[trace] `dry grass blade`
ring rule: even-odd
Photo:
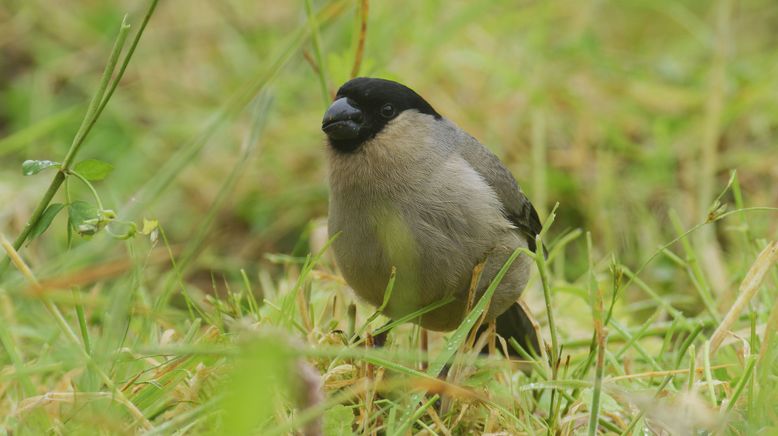
[[[645,378],[662,377],[670,375],[685,374],[690,371],[687,369],[678,369],[676,370],[656,371],[652,371],[640,373],[628,374],[620,376],[616,376],[608,378],[608,382],[613,382],[641,378]],[[731,368],[737,366],[733,364],[723,364],[717,365],[711,367],[712,370],[716,369]],[[705,369],[704,367],[695,367],[694,369],[695,373],[704,373]]]
[[[351,78],[358,77],[361,66],[363,57],[367,31],[367,27],[369,11],[369,0],[361,0],[359,9],[360,11],[359,33],[354,62],[351,72]]]
[[[778,241],[773,241],[764,248],[752,265],[746,276],[741,283],[739,290],[740,292],[737,299],[713,334],[710,340],[710,350],[711,356],[713,356],[730,330],[732,326],[742,312],[760,288],[761,284],[771,267],[778,262]]]
[[[58,277],[41,278],[39,284],[30,286],[25,292],[30,295],[60,291],[69,289],[73,287],[86,286],[97,282],[116,278],[128,272],[133,265],[132,261],[128,259],[119,259],[93,265]],[[158,248],[150,252],[147,258],[149,263],[153,265],[166,263],[169,259],[168,253],[164,249]],[[181,253],[181,247],[177,246],[170,248],[175,255]]]
[[[52,403],[60,402],[75,403],[85,401],[91,401],[103,399],[110,399],[126,406],[126,399],[117,397],[110,392],[49,392],[44,394],[27,398],[22,401],[19,408],[14,413],[15,417],[20,418],[37,408],[44,407]]]
[[[587,232],[586,237],[589,262],[589,272],[590,276],[588,281],[591,307],[596,340],[596,350],[595,377],[593,390],[588,433],[591,436],[596,435],[598,431],[599,419],[601,405],[600,403],[605,362],[605,358],[607,339],[607,330],[603,324],[603,297],[601,288],[598,285],[594,273],[592,254],[592,246],[591,233]]]

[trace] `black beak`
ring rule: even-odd
[[[360,132],[364,119],[362,111],[356,107],[352,101],[344,97],[338,99],[333,102],[324,115],[322,122],[322,130],[326,133],[329,138],[337,140],[352,139],[357,138]]]

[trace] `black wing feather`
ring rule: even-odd
[[[525,202],[523,204],[521,210],[521,214],[509,214],[508,217],[512,224],[516,226],[527,238],[528,248],[533,252],[537,250],[535,239],[536,235],[540,234],[542,227],[538,214],[533,205],[524,197]]]

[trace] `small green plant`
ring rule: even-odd
[[[91,182],[102,180],[110,174],[113,165],[96,159],[89,159],[76,163],[75,160],[87,137],[113,95],[126,70],[149,20],[157,6],[158,0],[151,0],[150,4],[141,24],[124,56],[120,59],[131,28],[125,15],[102,75],[97,92],[93,95],[85,115],[62,162],[56,162],[49,160],[28,160],[22,163],[22,173],[26,176],[34,175],[49,168],[55,168],[57,172],[24,228],[12,244],[13,248],[18,251],[25,243],[43,234],[60,211],[67,206],[68,214],[68,243],[70,244],[72,231],[83,237],[90,237],[105,228],[113,236],[120,239],[130,238],[136,233],[137,227],[134,223],[117,219],[116,213],[112,210],[104,208],[101,199]],[[93,195],[95,204],[79,200],[72,201],[66,188],[67,204],[51,202],[63,184],[68,182],[72,176],[86,185]],[[6,256],[0,264],[0,278],[11,260]],[[113,231],[107,228],[113,223],[118,225]]]
[[[22,165],[22,171],[25,176],[34,175],[48,168],[54,168],[60,171],[64,171],[66,188],[71,176],[74,177],[85,185],[92,194],[95,204],[80,200],[71,200],[70,195],[70,190],[66,189],[67,204],[53,203],[48,205],[41,216],[33,225],[27,237],[27,244],[44,233],[60,211],[67,207],[68,217],[68,242],[70,246],[71,238],[73,232],[84,238],[89,238],[104,229],[112,236],[118,239],[127,239],[135,235],[137,231],[135,222],[118,220],[117,215],[113,210],[105,208],[99,195],[92,182],[103,180],[109,175],[113,168],[111,164],[95,159],[89,159],[77,163],[72,169],[63,170],[61,163],[44,160],[27,160]],[[112,228],[116,224],[123,227]]]

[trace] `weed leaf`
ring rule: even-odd
[[[68,210],[69,218],[69,222],[72,228],[81,236],[90,236],[95,234],[99,229],[97,223],[99,222],[100,218],[98,209],[93,205],[84,201],[74,201],[69,206]]]
[[[58,167],[61,163],[47,160],[25,160],[22,164],[22,172],[24,176],[28,176],[36,174],[41,171],[47,168],[52,167]]]
[[[100,181],[107,177],[113,169],[113,165],[109,163],[95,159],[87,159],[76,164],[74,168],[75,171],[86,179],[92,181]]]
[[[37,222],[31,230],[27,241],[31,241],[45,232],[48,228],[53,220],[56,216],[63,208],[65,204],[59,203],[51,203],[46,209]]]

